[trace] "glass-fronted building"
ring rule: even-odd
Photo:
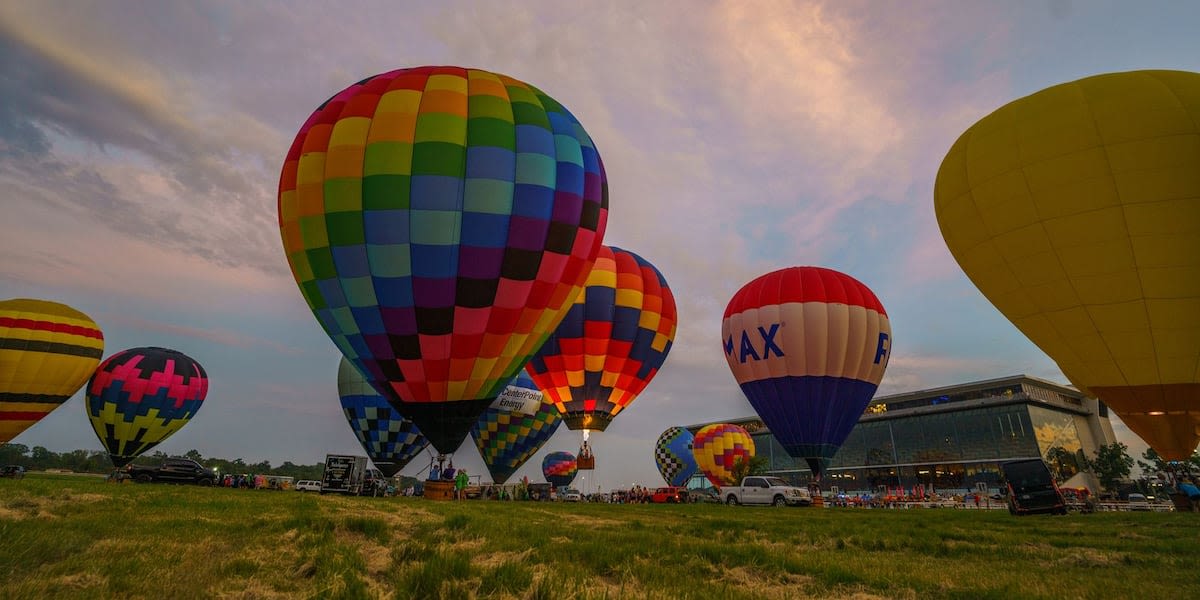
[[[992,491],[999,489],[999,464],[1008,460],[1041,457],[1065,480],[1079,470],[1079,455],[1093,456],[1098,447],[1115,441],[1106,405],[1071,388],[1025,375],[1010,377],[874,398],[840,449],[820,486],[828,490],[835,486],[846,493],[878,492],[885,489],[922,487],[942,493],[964,493],[984,483]],[[768,459],[770,472],[800,486],[809,483],[813,477],[804,461],[791,458],[757,416],[726,421],[748,429],[755,441],[757,455]],[[692,481],[694,486],[707,486],[702,474]],[[694,434],[706,423],[688,427]]]

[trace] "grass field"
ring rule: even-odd
[[[403,498],[347,498],[308,494],[167,485],[116,485],[93,477],[30,474],[23,480],[0,480],[0,597],[5,598],[665,598],[1200,598],[1200,515],[1181,513],[1123,513],[1015,518],[1005,512],[943,509],[893,510],[728,507],[721,505],[606,505],[468,501],[450,504]]]

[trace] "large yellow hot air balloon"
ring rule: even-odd
[[[0,444],[6,443],[66,401],[87,381],[98,364],[103,352],[103,336],[97,324],[84,313],[60,303],[35,299],[11,299],[0,302]]]
[[[961,267],[987,298],[1056,363],[1075,386],[1101,399],[1166,460],[1190,457],[1200,439],[1200,73],[1161,70],[1105,74],[1051,87],[1003,106],[968,129],[951,148],[938,173],[935,190],[936,213],[945,241]]]

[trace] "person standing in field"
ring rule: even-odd
[[[465,491],[468,481],[468,476],[465,469],[459,469],[455,477],[455,489],[456,499],[460,500],[465,499]]]

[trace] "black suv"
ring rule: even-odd
[[[1017,515],[1044,514],[1066,514],[1067,510],[1066,503],[1062,494],[1057,486],[1049,469],[1041,459],[1026,459],[1001,463],[1000,469],[1007,484],[1008,498],[1008,507],[1011,514]]]

